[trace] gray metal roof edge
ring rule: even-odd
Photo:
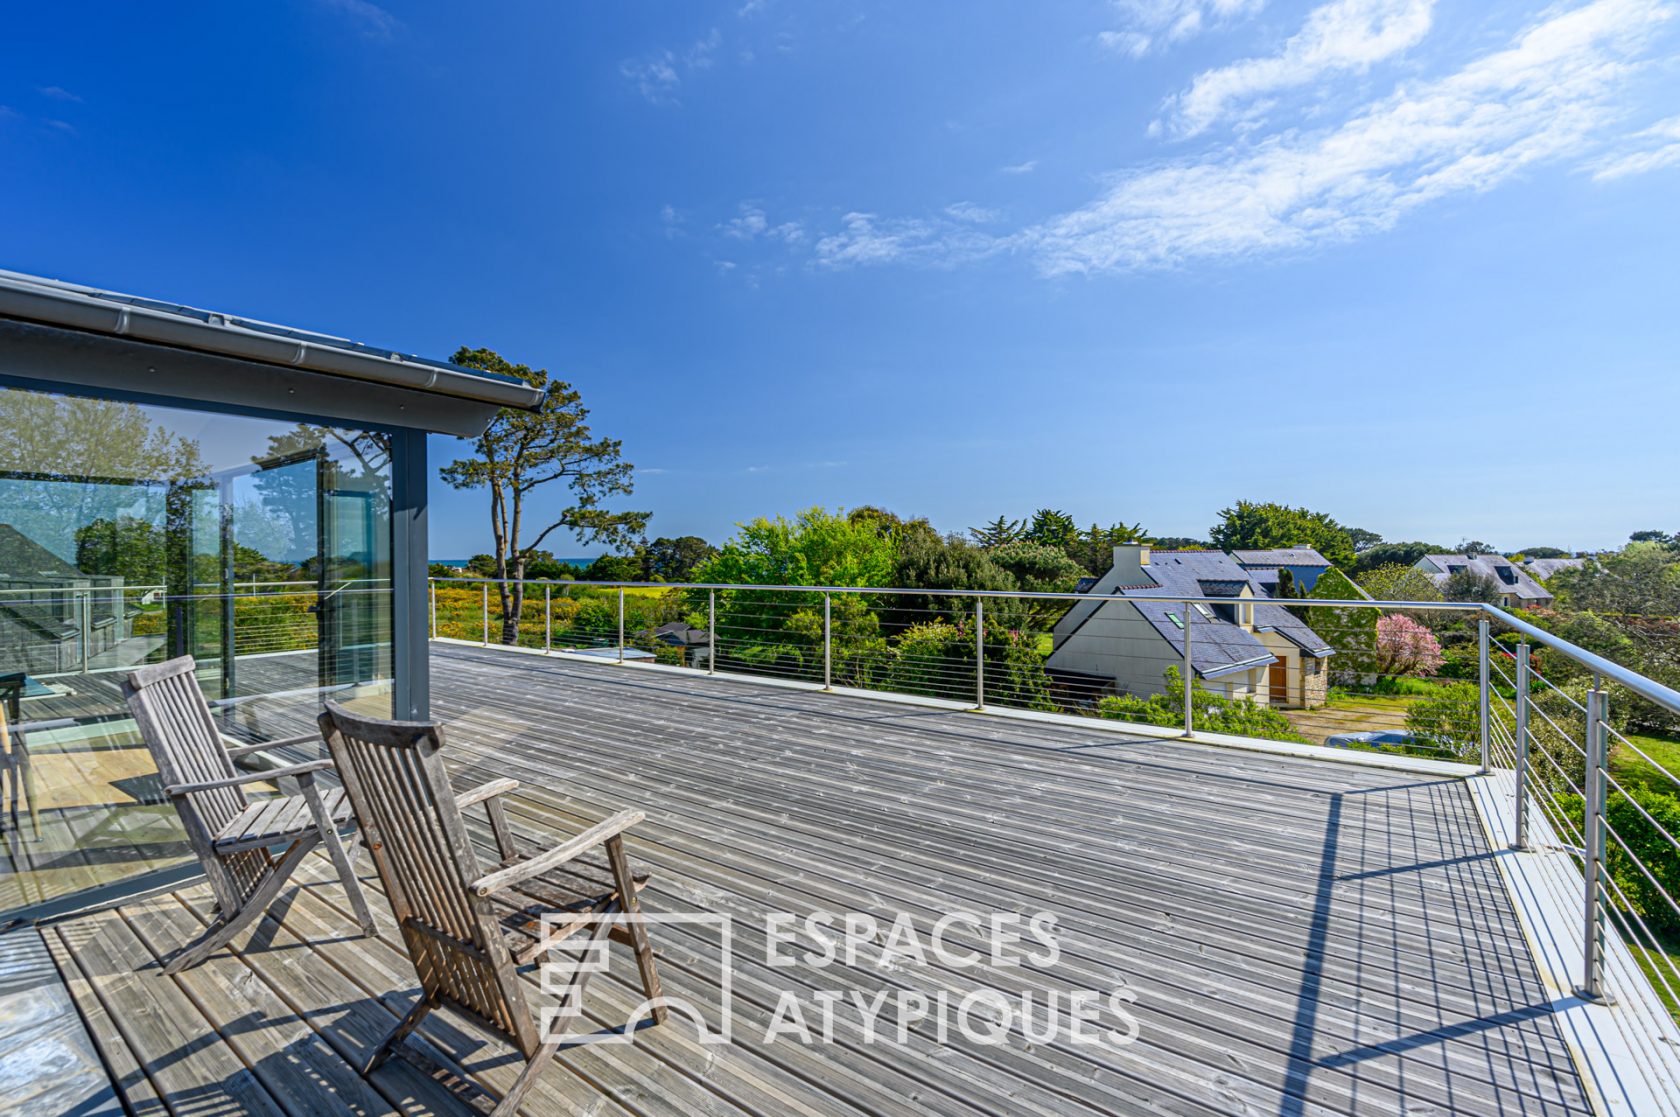
[[[339,338],[260,322],[254,319],[157,302],[0,269],[0,315],[52,325],[385,384],[496,405],[531,410],[540,405],[544,393],[529,384],[495,374],[365,346]]]
[[[1230,663],[1223,667],[1207,670],[1197,668],[1195,673],[1204,678],[1216,678],[1246,670],[1276,661],[1277,657],[1269,653],[1267,655],[1235,663]]]

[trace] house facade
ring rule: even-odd
[[[1535,580],[1523,566],[1497,554],[1433,554],[1423,556],[1414,565],[1442,589],[1453,575],[1468,570],[1491,579],[1499,589],[1498,605],[1508,608],[1549,608],[1555,602],[1552,593]]]
[[[1120,693],[1144,696],[1165,692],[1167,668],[1184,669],[1184,629],[1190,628],[1190,661],[1198,682],[1218,695],[1281,706],[1321,705],[1327,693],[1329,645],[1282,606],[1269,604],[1265,590],[1232,557],[1214,551],[1155,551],[1147,545],[1131,544],[1115,547],[1112,567],[1083,591],[1094,595],[1116,595],[1123,600],[1079,601],[1053,628],[1053,650],[1045,665],[1052,676],[1088,690],[1096,684]],[[1211,598],[1217,601],[1187,604],[1159,599],[1172,597]]]

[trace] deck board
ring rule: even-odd
[[[451,772],[460,788],[505,775],[523,781],[508,810],[520,839],[537,846],[631,806],[648,812],[627,842],[632,861],[654,875],[642,902],[649,912],[734,916],[736,1043],[709,1048],[678,1022],[640,1032],[633,1044],[571,1047],[541,1080],[524,1113],[1217,1114],[1582,1114],[1591,1112],[1461,781],[759,685],[754,683],[435,644],[433,708],[447,723]],[[352,1067],[415,994],[415,980],[376,887],[377,939],[360,939],[327,863],[313,858],[291,903],[201,969],[170,980],[146,963],[207,917],[203,886],[51,929],[54,953],[134,1108],[296,1112],[313,1095],[357,1112],[457,1112],[473,1085],[433,1081],[396,1059],[364,1084]],[[1014,996],[1120,984],[1134,992],[1139,1041],[1121,1049],[1046,1043],[938,1041],[924,1021],[899,1043],[865,1043],[855,1011],[840,1009],[833,1043],[763,1042],[780,994],[903,992],[964,994],[984,984]],[[1053,966],[969,972],[938,965],[878,969],[876,945],[853,967],[773,969],[764,963],[766,912],[909,912],[921,932],[947,911],[1054,912],[1062,954]],[[715,1001],[722,975],[709,929],[658,924],[652,930],[668,992]],[[511,1053],[447,1014],[422,1026],[421,1039],[492,1095],[518,1071]],[[633,968],[620,960],[591,987],[587,1018],[604,1028],[638,999]],[[133,1013],[178,1015],[171,1027],[124,1028]]]

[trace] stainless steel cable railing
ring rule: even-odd
[[[1223,664],[1231,621],[1257,634],[1253,605],[1285,610],[1335,629],[1338,684],[1320,684],[1350,707],[1387,700],[1368,639],[1378,616],[1457,617],[1456,681],[1417,681],[1426,701],[1463,694],[1465,705],[1428,733],[1401,732],[1402,746],[1350,745],[1448,758],[1515,779],[1514,848],[1533,849],[1535,837],[1572,857],[1581,874],[1582,956],[1578,985],[1583,997],[1603,997],[1606,927],[1628,941],[1654,984],[1673,998],[1680,974],[1680,821],[1626,772],[1632,762],[1669,792],[1680,788],[1680,774],[1610,721],[1612,689],[1680,716],[1680,693],[1501,610],[1481,603],[914,589],[883,587],[548,581],[525,581],[516,623],[507,626],[503,591],[515,588],[490,578],[433,578],[429,589],[432,635],[494,645],[508,636],[534,651],[582,651],[618,662],[658,662],[713,674],[723,671],[837,688],[889,691],[949,701],[976,710],[1004,707],[1087,714],[1177,729],[1190,738],[1219,730],[1260,737],[1242,727],[1269,718],[1282,739],[1307,740],[1324,733],[1303,686],[1290,676],[1279,700],[1270,662]],[[1090,657],[1104,665],[1102,679],[1054,667],[1082,627],[1062,623],[1074,614],[1099,616],[1110,606],[1151,616],[1162,637],[1142,651],[1115,625]],[[1541,650],[1560,657],[1569,689],[1538,669]],[[679,629],[671,644],[654,631],[664,624]]]

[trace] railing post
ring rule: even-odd
[[[1484,618],[1478,621],[1479,730],[1480,774],[1487,775],[1490,769],[1490,707],[1489,622]]]
[[[983,711],[985,707],[984,628],[984,598],[977,598],[975,605],[976,655],[976,711]]]
[[[488,596],[488,582],[481,583],[482,597],[481,619],[482,623],[482,644],[487,647],[489,643]]]
[[[545,622],[545,654],[552,652],[552,585],[545,583],[545,602],[544,606]]]
[[[618,589],[617,614],[617,636],[618,648],[617,659],[621,665],[625,660],[625,590],[621,585]]]
[[[437,587],[434,581],[428,578],[428,584],[430,612],[430,622],[431,636],[434,640],[438,638],[437,613]]]
[[[1194,731],[1193,718],[1193,697],[1194,675],[1192,656],[1192,627],[1194,610],[1189,603],[1180,603],[1184,622],[1183,657],[1183,711],[1186,737],[1192,736]]]
[[[81,604],[80,615],[80,665],[83,675],[88,672],[90,665],[90,643],[92,630],[91,619],[91,593],[83,593],[78,595]],[[233,616],[231,599],[225,615]]]
[[[832,690],[831,595],[825,591],[823,601],[823,664],[824,690]]]
[[[1600,900],[1601,883],[1604,877],[1604,740],[1605,696],[1595,675],[1593,690],[1588,691],[1586,706],[1586,767],[1583,790],[1585,799],[1583,834],[1584,917],[1583,976],[1578,992],[1584,999],[1597,1000],[1603,997],[1603,921]]]
[[[716,616],[716,589],[708,589],[708,675],[715,675],[716,671],[717,641]]]
[[[1527,848],[1527,794],[1531,672],[1530,661],[1530,644],[1518,643],[1516,650],[1517,659],[1515,682],[1517,690],[1515,713],[1515,776],[1516,786],[1515,823],[1513,849],[1522,850]]]

